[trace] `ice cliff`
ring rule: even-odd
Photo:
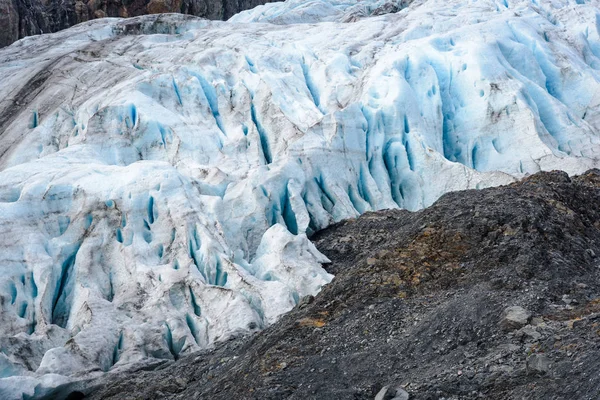
[[[416,210],[429,205],[447,191],[503,184],[538,170],[561,169],[574,174],[600,165],[600,0],[532,0],[294,1],[270,4],[239,14],[227,22],[213,22],[176,14],[92,21],[58,33],[22,39],[0,52],[0,398],[38,397],[64,382],[157,359],[174,359],[232,336],[259,330],[333,279],[320,265],[328,260],[306,238],[328,224],[372,210],[397,207]]]

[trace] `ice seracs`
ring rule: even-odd
[[[180,15],[149,16],[125,20],[96,20],[56,34],[26,38],[0,51],[0,304],[0,397],[40,396],[63,383],[154,359],[175,359],[229,337],[261,329],[333,279],[320,265],[327,261],[306,237],[331,223],[372,210],[395,207],[414,210],[427,206],[447,191],[503,184],[541,169],[562,169],[574,174],[598,166],[600,115],[600,1],[417,1],[409,2],[278,2],[238,15],[228,22],[211,22]],[[383,10],[401,11],[377,16]]]

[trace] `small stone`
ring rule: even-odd
[[[531,313],[523,308],[519,306],[513,306],[505,309],[500,323],[502,327],[506,330],[513,330],[518,329],[526,325],[531,317]]]
[[[572,321],[572,328],[579,328],[585,324],[586,320],[584,319],[576,319]]]
[[[551,362],[548,357],[543,354],[534,354],[527,359],[527,366],[529,369],[537,372],[546,373],[550,370],[551,366]]]
[[[304,296],[299,303],[299,308],[304,308],[308,305],[312,303],[314,300],[314,296],[310,295],[306,295],[308,296]]]
[[[530,325],[526,325],[526,326],[522,328],[518,331],[518,335],[521,336],[526,336],[530,338],[534,341],[538,341],[542,336],[534,327]]]
[[[403,388],[399,387],[393,387],[389,385],[383,387],[378,393],[375,398],[375,400],[408,400],[410,396]]]
[[[590,257],[595,258],[596,256],[595,251],[591,249],[587,249],[586,252]]]
[[[531,324],[535,326],[539,326],[543,324],[544,324],[544,322],[543,318],[539,317],[535,317],[531,319]]]

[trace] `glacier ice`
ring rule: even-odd
[[[320,265],[327,262],[306,236],[335,222],[373,210],[395,207],[418,210],[448,191],[504,184],[538,170],[561,169],[574,174],[600,165],[600,0],[548,0],[419,0],[391,3],[378,0],[290,0],[284,3],[271,3],[240,14],[223,23],[177,15],[95,20],[55,34],[26,38],[0,51],[0,359],[0,398],[38,397],[65,383],[150,360],[173,359],[231,337],[261,329],[333,279]]]

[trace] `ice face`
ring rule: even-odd
[[[328,260],[314,248],[306,236],[332,223],[372,210],[395,207],[414,210],[427,206],[447,191],[503,184],[542,169],[562,169],[574,174],[598,166],[600,115],[600,1],[464,1],[418,1],[397,3],[398,13],[375,16],[388,3],[360,2],[367,11],[356,13],[357,2],[291,2],[270,4],[221,23],[174,15],[93,21],[56,34],[24,39],[0,51],[0,304],[0,398],[40,395],[67,381],[155,359],[175,359],[224,339],[261,329],[333,279],[320,265]],[[256,23],[277,15],[279,25]]]
[[[284,2],[267,3],[250,10],[243,11],[231,17],[229,21],[236,23],[265,22],[284,25],[289,24],[301,24],[325,22],[350,22],[370,16],[376,16],[398,11],[407,7],[415,0],[372,0],[368,1],[354,0],[289,0]]]

